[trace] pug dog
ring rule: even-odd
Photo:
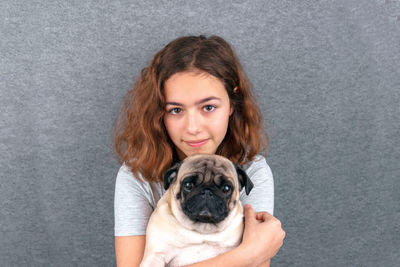
[[[226,158],[218,155],[199,154],[188,157],[165,172],[164,179],[164,187],[167,191],[158,202],[156,208],[150,218],[146,231],[146,240],[144,256],[140,266],[145,267],[171,266],[171,267],[188,265],[211,258],[235,248],[240,244],[244,228],[243,219],[243,207],[239,199],[241,189],[245,188],[247,196],[253,188],[253,184],[243,169]]]

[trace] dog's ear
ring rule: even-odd
[[[174,165],[165,172],[164,175],[163,179],[164,181],[164,189],[167,190],[172,183],[176,180],[179,168],[181,164],[182,163],[177,163]]]
[[[244,186],[245,190],[247,196],[250,192],[254,186],[254,185],[250,179],[247,174],[239,164],[235,163],[234,164],[237,174],[240,186],[240,192]]]

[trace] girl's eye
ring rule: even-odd
[[[181,108],[173,108],[169,110],[169,113],[172,114],[178,114],[182,112]]]
[[[215,107],[216,106],[211,105],[207,105],[203,107],[203,110],[207,112],[211,112],[214,111]]]

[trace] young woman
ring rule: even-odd
[[[264,157],[258,155],[263,149],[265,154],[268,142],[262,127],[260,111],[251,93],[250,85],[233,50],[227,42],[218,36],[187,36],[174,40],[156,54],[148,67],[143,69],[133,88],[125,96],[122,111],[115,125],[114,138],[117,153],[120,157],[122,166],[117,174],[115,193],[115,243],[117,266],[138,266],[144,254],[146,225],[151,214],[163,193],[162,179],[164,171],[187,156],[199,153],[217,154],[222,155],[243,166],[255,186],[249,196],[241,193],[241,200],[245,208],[245,228],[242,243],[236,248],[226,253],[191,266],[269,266],[270,259],[275,255],[283,243],[285,234],[278,219],[272,216],[274,200],[273,177]]]

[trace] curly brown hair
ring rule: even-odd
[[[228,43],[220,37],[214,36],[206,37],[202,35],[181,37],[172,41],[154,56],[149,66],[142,70],[132,89],[128,91],[124,98],[120,114],[116,120],[114,127],[113,136],[116,152],[120,158],[120,164],[125,163],[131,170],[135,177],[139,177],[139,173],[147,181],[162,181],[162,176],[165,171],[176,162],[179,161],[175,147],[168,135],[163,120],[165,113],[165,100],[163,89],[165,81],[175,73],[191,71],[210,74],[222,81],[227,91],[231,104],[234,108],[229,120],[228,130],[224,139],[217,149],[216,154],[222,155],[239,164],[244,164],[254,159],[254,156],[263,151],[265,156],[268,145],[268,137],[262,126],[261,114],[257,104],[251,92],[251,86],[234,51]]]

